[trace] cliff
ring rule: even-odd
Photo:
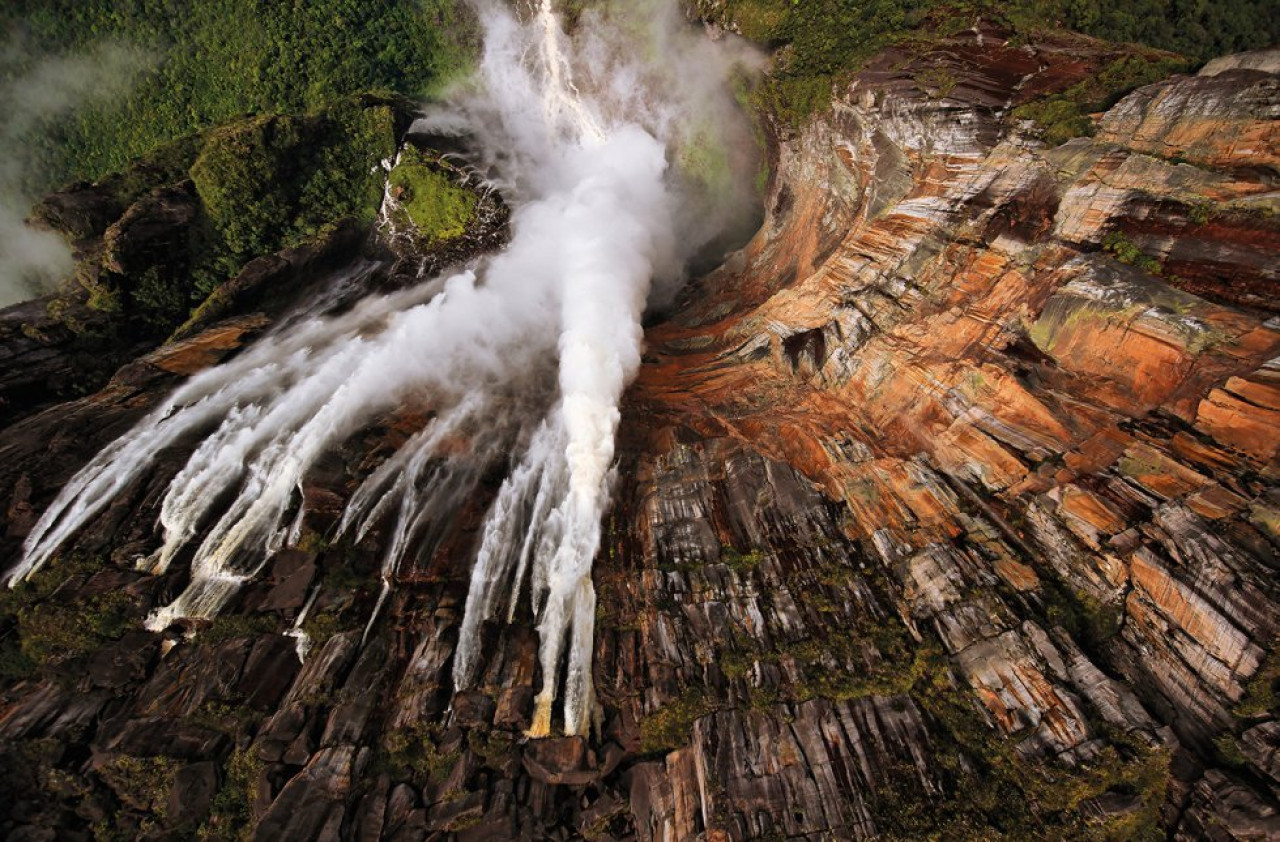
[[[365,465],[414,430],[414,418],[389,417],[334,453],[308,481],[305,529],[219,619],[191,636],[141,630],[140,618],[184,587],[182,564],[160,577],[133,570],[133,558],[152,547],[159,496],[186,454],[163,454],[160,469],[120,497],[56,564],[4,598],[0,827],[9,838],[482,839],[1027,838],[1273,838],[1280,833],[1276,640],[1280,619],[1280,301],[1277,285],[1280,82],[1274,53],[1235,58],[1137,90],[1097,117],[1097,133],[1050,148],[1014,110],[1096,74],[1116,56],[1073,36],[1020,47],[972,30],[915,50],[887,49],[842,87],[830,112],[799,129],[773,126],[765,224],[750,244],[692,287],[648,333],[646,363],[624,406],[619,485],[595,575],[599,597],[595,673],[605,724],[592,738],[523,739],[538,686],[535,630],[519,624],[486,629],[490,663],[477,691],[454,696],[450,672],[478,523],[501,478],[489,478],[432,557],[406,564],[368,639],[361,634],[377,596],[381,533],[358,545],[325,540]],[[32,371],[2,380],[12,422],[0,434],[4,566],[61,484],[181,379],[231,354],[283,312],[254,296],[227,296],[224,309],[121,370],[101,392],[40,410],[31,372],[66,370],[57,342],[18,328],[31,314],[7,314],[4,353]],[[307,276],[289,295],[341,283],[393,283],[351,270],[342,248],[287,252],[231,291]],[[321,587],[303,625],[312,646],[300,660],[290,630],[313,584]]]

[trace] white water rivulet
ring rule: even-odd
[[[465,133],[479,144],[478,169],[491,174],[513,208],[510,245],[471,267],[389,296],[370,296],[340,317],[306,317],[260,341],[234,360],[192,378],[129,433],[108,447],[71,481],[33,529],[11,583],[28,576],[151,467],[155,454],[184,445],[192,454],[167,489],[159,516],[164,542],[138,565],[162,573],[191,544],[191,577],[186,591],[147,620],[154,630],[182,618],[213,616],[277,549],[300,538],[304,478],[320,457],[366,426],[404,407],[424,412],[432,420],[364,480],[348,502],[337,532],[362,540],[371,528],[384,528],[383,599],[406,555],[433,551],[456,509],[488,466],[506,460],[509,472],[483,523],[455,660],[455,685],[466,688],[478,673],[480,628],[490,618],[513,620],[525,593],[538,621],[542,678],[531,734],[549,733],[556,694],[562,687],[564,731],[587,732],[596,708],[591,675],[595,606],[591,569],[608,500],[621,395],[640,364],[642,315],[655,289],[670,291],[685,260],[719,233],[748,197],[724,193],[724,185],[750,181],[729,171],[726,156],[742,132],[725,84],[738,58],[687,29],[671,2],[618,4],[614,15],[588,15],[570,40],[545,0],[519,14],[492,0],[476,0],[486,42],[475,84],[426,119],[432,130]]]

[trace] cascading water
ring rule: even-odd
[[[734,113],[723,91],[735,58],[676,27],[672,4],[631,9],[630,27],[610,26],[603,15],[570,42],[545,0],[522,19],[494,1],[474,2],[486,38],[477,88],[427,119],[436,131],[463,131],[479,140],[481,161],[514,205],[509,247],[473,267],[398,294],[369,297],[342,316],[299,319],[227,364],[193,377],[129,434],[108,447],[70,482],[32,531],[11,584],[40,566],[119,493],[149,470],[154,453],[198,439],[194,452],[168,487],[161,508],[162,546],[138,566],[164,572],[185,546],[195,544],[187,590],[147,620],[154,630],[181,618],[212,617],[277,549],[299,538],[305,476],[321,456],[382,415],[407,405],[430,410],[432,420],[365,480],[348,502],[337,532],[362,540],[373,527],[389,522],[379,610],[406,555],[433,551],[448,520],[489,465],[518,454],[483,523],[454,665],[455,686],[469,687],[479,670],[479,629],[495,615],[514,620],[525,580],[539,631],[542,678],[531,734],[550,733],[554,701],[562,688],[565,733],[586,733],[596,707],[591,676],[595,607],[591,570],[607,505],[620,399],[640,364],[643,313],[654,283],[678,279],[682,262],[723,229],[727,216],[708,212],[709,182],[671,169],[668,158],[693,150],[704,160],[723,154]],[[618,38],[647,26],[654,63],[629,59]],[[745,206],[749,197],[719,195]]]

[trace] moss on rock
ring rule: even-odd
[[[237,122],[211,131],[190,172],[206,212],[232,265],[299,243],[336,218],[350,216],[371,222],[380,203],[382,176],[379,162],[394,155],[400,120],[392,103],[371,98],[360,98],[338,102],[315,115],[297,116],[266,115]]]
[[[437,243],[458,238],[463,235],[476,215],[477,199],[474,193],[453,183],[446,174],[419,160],[402,163],[393,169],[389,177],[392,194],[420,237],[432,243]]]
[[[1056,146],[1076,137],[1094,135],[1095,128],[1091,113],[1107,110],[1130,91],[1187,69],[1190,63],[1179,57],[1161,53],[1134,53],[1115,59],[1100,72],[1058,93],[1051,94],[1015,108],[1012,112],[1014,119],[1029,120],[1035,124],[1035,133],[1049,145]]]
[[[0,678],[20,678],[53,672],[71,662],[89,655],[105,644],[140,626],[141,614],[134,599],[120,589],[82,595],[77,591],[92,574],[104,566],[103,558],[84,555],[72,555],[53,561],[11,589],[0,591]]]

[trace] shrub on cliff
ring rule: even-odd
[[[66,664],[86,656],[138,626],[142,620],[133,599],[121,590],[80,593],[88,579],[106,563],[104,558],[77,555],[58,559],[11,588],[0,589],[0,679],[13,679],[53,674]]]
[[[315,233],[323,224],[345,215],[372,220],[381,196],[382,173],[378,162],[395,154],[397,138],[397,115],[389,105],[364,106],[348,100],[312,116],[299,117],[270,115],[245,120],[211,131],[190,172],[203,206],[229,255],[237,261],[271,253]]]
[[[1128,92],[1188,69],[1189,62],[1167,54],[1148,54],[1133,54],[1120,57],[1101,71],[1059,93],[1051,94],[1014,109],[1012,114],[1015,119],[1032,120],[1036,125],[1039,136],[1052,147],[1075,137],[1094,135],[1095,128],[1090,113],[1107,110]]]

